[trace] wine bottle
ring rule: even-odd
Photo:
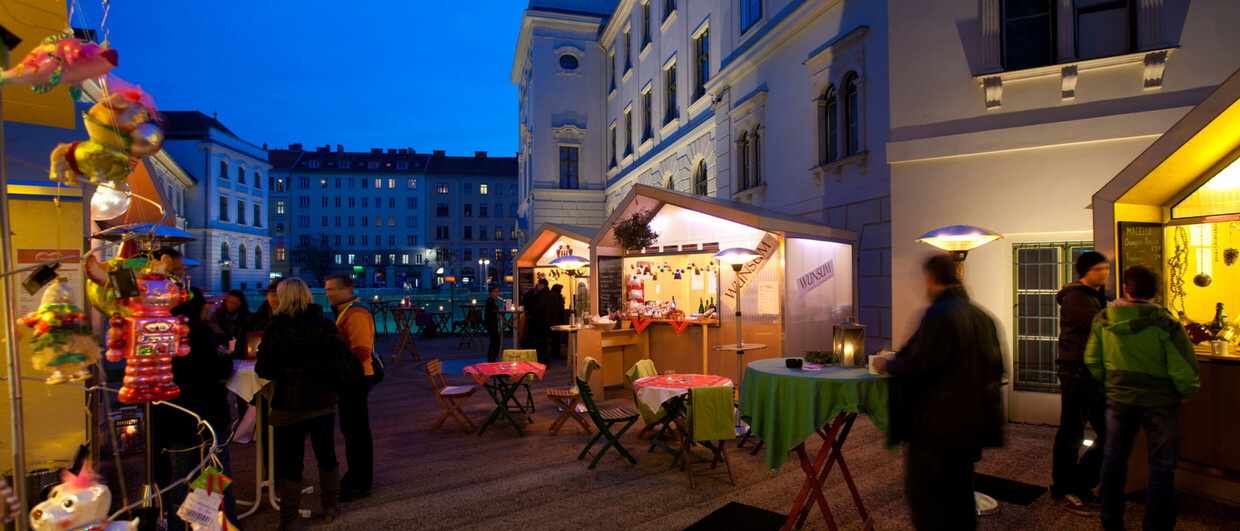
[[[705,313],[705,306],[702,298],[699,298],[699,305],[698,314],[701,315]]]
[[[677,309],[676,301],[674,295],[671,299],[671,309],[673,310]],[[1221,303],[1220,306],[1221,308]]]
[[[1223,303],[1219,302],[1216,306],[1216,314],[1214,318],[1206,327],[1212,338],[1217,338],[1218,335],[1226,325],[1223,314]]]
[[[1210,340],[1212,336],[1208,330],[1201,324],[1194,322],[1187,318],[1185,312],[1179,310],[1178,315],[1179,320],[1184,327],[1189,336],[1192,343],[1196,344]]]

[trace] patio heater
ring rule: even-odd
[[[573,255],[565,255],[552,260],[550,264],[559,268],[570,278],[570,307],[572,318],[570,323],[573,327],[577,326],[577,317],[575,299],[572,292],[575,279],[582,276],[582,269],[589,266],[590,262],[585,258]],[[570,373],[574,378],[577,373],[576,358],[576,332],[571,330],[569,337],[571,352],[569,353]],[[571,389],[576,392],[575,378]]]
[[[762,255],[756,251],[748,248],[734,247],[720,251],[712,256],[722,263],[730,264],[734,272],[734,279],[733,284],[738,288],[735,309],[737,339],[735,345],[722,345],[713,348],[717,351],[735,351],[737,356],[736,389],[740,389],[744,367],[743,356],[747,350],[758,350],[765,349],[766,345],[754,344],[747,345],[743,344],[741,303],[739,288],[739,274],[744,264],[748,263]],[[735,413],[735,428],[738,435],[745,433],[746,429],[740,417],[740,412],[738,408]]]
[[[969,251],[995,240],[1002,238],[998,233],[979,227],[964,225],[953,225],[932,230],[916,240],[947,251],[957,265],[957,277],[963,281],[963,264]]]

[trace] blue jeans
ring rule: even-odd
[[[1125,502],[1124,492],[1127,472],[1127,463],[1138,428],[1143,427],[1147,437],[1149,476],[1146,511],[1143,522],[1143,530],[1172,530],[1176,526],[1178,491],[1175,485],[1174,476],[1178,460],[1179,444],[1180,405],[1165,407],[1144,407],[1108,400],[1106,415],[1107,432],[1101,476],[1101,518],[1104,529],[1123,529],[1123,517]]]

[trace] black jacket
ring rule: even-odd
[[[1078,280],[1064,286],[1056,295],[1056,301],[1060,306],[1060,319],[1059,352],[1056,361],[1062,365],[1073,365],[1084,368],[1083,356],[1091,331],[1092,322],[1099,312],[1106,307],[1107,301],[1103,290],[1089,287]]]
[[[226,382],[233,372],[233,360],[229,357],[220,355],[218,349],[222,339],[208,324],[201,321],[191,321],[189,336],[190,353],[185,356],[173,356],[171,363],[174,380],[181,394],[170,402],[195,412],[210,424],[215,431],[218,442],[222,443],[228,438],[231,419]],[[155,408],[159,413],[156,420],[168,439],[197,444],[199,440],[195,422],[190,416],[170,408]]]
[[[499,324],[499,315],[498,317],[499,306],[496,298],[487,297],[484,308],[484,326],[487,331],[493,331],[498,330]]]
[[[255,369],[258,376],[275,382],[272,409],[295,412],[314,411],[332,407],[337,403],[338,395],[332,389],[330,375],[325,371],[334,366],[330,358],[348,350],[334,323],[325,317],[320,306],[313,304],[299,315],[276,315],[266,328],[259,349]]]
[[[1000,394],[1003,364],[995,323],[985,312],[971,303],[963,288],[956,286],[941,292],[926,311],[915,334],[887,366],[887,371],[895,377],[890,404],[891,442],[909,441],[955,448],[973,448],[1001,446],[1003,442],[1003,419]]]

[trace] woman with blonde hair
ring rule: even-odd
[[[301,279],[294,277],[280,282],[276,288],[279,303],[260,343],[255,369],[258,376],[275,382],[270,423],[275,431],[275,462],[281,505],[280,530],[294,530],[298,521],[305,442],[308,435],[319,467],[322,514],[328,523],[335,517],[340,489],[338,463],[334,448],[334,421],[338,396],[332,388],[333,377],[326,371],[335,366],[330,360],[343,354],[350,355],[333,322],[324,316],[322,308],[313,302],[309,289]]]

